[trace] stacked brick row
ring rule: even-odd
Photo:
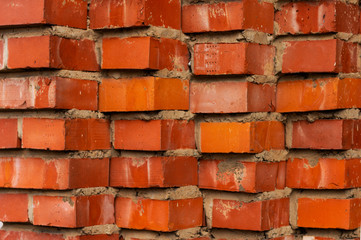
[[[201,2],[182,0],[1,0],[0,16],[0,221],[5,223],[0,230],[0,240],[32,239],[87,240],[108,240],[197,239],[201,240],[278,239],[355,239],[360,237],[361,213],[361,119],[360,115],[361,101],[360,51],[361,17],[358,2],[336,0],[284,2],[271,2],[254,0]]]

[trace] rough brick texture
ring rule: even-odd
[[[0,240],[285,240],[347,240],[360,238],[361,214],[361,53],[361,27],[360,0],[273,0],[0,0]]]

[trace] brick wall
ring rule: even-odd
[[[361,213],[361,98],[360,49],[361,38],[360,9],[357,0],[286,1],[220,0],[0,0],[0,221],[5,224],[0,230],[0,240],[130,240],[175,239],[224,240],[265,239],[289,240],[298,239],[356,239],[360,237]]]

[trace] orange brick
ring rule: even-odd
[[[36,225],[52,226],[72,228],[82,227],[95,225],[114,224],[114,195],[95,195],[93,196],[63,197],[57,196],[33,196],[33,224]]]
[[[28,195],[26,194],[18,194],[20,193],[13,194],[1,193],[0,196],[0,221],[7,222],[28,222]]]
[[[18,120],[16,119],[0,119],[0,149],[13,148],[20,148],[20,140],[18,136]]]
[[[109,159],[57,159],[47,160],[39,158],[0,158],[0,187],[7,188],[18,188],[41,189],[66,189],[108,186],[109,182]]]
[[[22,147],[25,148],[39,149],[60,150],[85,150],[110,149],[110,136],[109,121],[102,119],[56,119],[34,118],[23,118],[23,138]]]
[[[356,34],[359,32],[359,9],[357,5],[353,4],[349,4],[335,0],[327,1],[322,0],[322,1],[313,2],[305,1],[286,3],[282,5],[280,10],[275,13],[275,20],[278,25],[278,34],[283,34],[287,33],[296,34],[324,33],[333,32],[344,32]]]
[[[201,138],[201,152],[213,152],[228,153],[232,152],[237,153],[253,153],[262,152],[263,150],[280,149],[284,149],[284,127],[281,122],[273,121],[263,122],[249,122],[245,123],[231,122],[203,122],[200,124]],[[222,139],[222,141],[218,140]]]
[[[317,120],[316,122],[310,123],[306,121],[301,121],[293,122],[292,139],[292,143],[291,148],[318,149],[361,149],[361,120]]]
[[[272,34],[273,32],[274,10],[273,4],[254,0],[245,0],[238,2],[231,2],[211,4],[184,5],[182,9],[182,31],[186,33],[203,32],[210,32],[225,31],[238,30],[251,29]],[[258,13],[262,11],[262,15]]]
[[[178,120],[153,120],[149,121],[137,120],[114,120],[114,148],[118,149],[150,151],[162,151],[180,149],[195,149],[194,128],[194,121]]]
[[[70,109],[74,108],[84,110],[97,110],[97,99],[98,85],[96,81],[92,81],[57,77],[32,77],[28,78],[9,78],[0,80],[0,107],[7,109],[49,108],[66,109]]]
[[[95,45],[94,41],[86,39],[80,40],[75,40],[57,37],[58,36],[37,36],[33,37],[8,38],[8,59],[7,66],[9,69],[28,68],[49,68],[73,70],[94,71],[98,71],[99,67],[95,51]]]
[[[277,89],[276,111],[281,112],[317,111],[324,110],[330,110],[344,108],[357,108],[361,107],[361,101],[359,98],[359,94],[357,90],[361,87],[361,79],[353,79],[325,78],[327,79],[307,80],[299,80],[278,82]]]
[[[284,42],[285,46],[283,54],[282,73],[312,72],[352,73],[358,71],[357,64],[357,44],[343,41],[336,39],[332,39],[328,40],[298,41],[292,41]]]
[[[297,220],[297,224],[299,227],[322,228],[336,228],[349,230],[358,228],[360,224],[361,218],[361,199],[321,199],[300,198],[298,201]]]
[[[180,79],[170,78],[146,77],[141,78],[123,79],[103,79],[99,91],[99,107],[100,111],[108,112],[115,111],[145,111],[168,110],[189,110],[189,81]]]
[[[286,166],[285,162],[270,163],[260,162],[248,162],[225,160],[227,161],[207,159],[202,159],[199,163],[199,188],[221,190],[225,191],[246,192],[253,193],[271,191],[285,187]]]
[[[180,29],[181,19],[181,0],[176,0],[172,1],[166,0],[153,0],[131,1],[126,1],[120,2],[116,0],[103,0],[101,1],[92,1],[90,5],[89,15],[90,17],[90,28],[95,29],[109,29],[129,27],[140,26],[155,26],[169,28]]]
[[[0,230],[0,239],[3,240],[49,240],[49,239],[56,240],[65,240],[61,234],[60,234],[40,233],[32,231],[18,231],[4,230]]]
[[[202,43],[194,45],[194,60],[193,73],[196,75],[213,75],[236,74],[246,74],[269,75],[273,75],[274,65],[275,47],[268,45],[262,45],[251,43],[221,43],[217,44],[207,43]]]
[[[180,71],[187,71],[188,69],[189,54],[186,44],[178,40],[162,38],[158,39],[151,37],[131,37],[127,38],[104,38],[102,41],[102,69],[145,69],[160,70],[164,69]]]
[[[116,187],[139,188],[162,187],[171,187],[193,185],[197,185],[198,166],[197,159],[193,157],[138,157],[134,158],[122,157],[120,158],[112,158],[110,166],[110,186]]]
[[[63,1],[59,0],[3,0],[1,9],[0,10],[0,26],[29,25],[49,24],[66,26],[85,29],[87,28],[87,2],[83,0],[67,0]]]
[[[289,225],[289,198],[281,198],[283,199],[278,199],[259,201],[247,203],[234,200],[227,200],[215,199],[213,200],[212,221],[212,228],[223,228],[244,230],[261,231],[269,230],[274,228],[278,228]]]
[[[227,81],[220,82],[191,82],[190,99],[190,110],[195,113],[225,113],[248,112],[268,112],[274,110],[275,98],[275,88],[273,85],[265,84],[255,84],[247,82]]]
[[[167,232],[200,226],[202,225],[203,211],[203,198],[172,200],[135,199],[119,197],[115,200],[116,222],[117,226],[121,228],[142,229],[157,231]]]
[[[343,159],[341,160],[329,158],[319,158],[317,164],[313,164],[307,159],[295,158],[293,159],[289,159],[287,165],[287,186],[291,188],[320,189],[335,189],[356,188],[361,186],[361,182],[358,176],[359,171],[361,170],[361,159]]]

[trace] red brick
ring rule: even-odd
[[[34,118],[23,118],[23,138],[22,147],[25,148],[39,149],[60,150],[85,150],[110,149],[110,136],[109,121],[102,119],[56,119]]]
[[[202,43],[194,45],[194,60],[193,73],[196,75],[213,75],[236,74],[247,74],[268,75],[272,75],[274,70],[274,62],[275,50],[273,46],[267,45],[261,45],[253,43],[221,43],[217,44],[207,43]]]
[[[272,163],[260,162],[247,162],[227,160],[228,161],[205,159],[199,161],[199,188],[221,190],[225,191],[246,192],[254,193],[261,192],[272,191],[278,188],[284,188],[285,182],[285,162],[276,162]]]
[[[198,166],[197,159],[193,157],[135,157],[133,158],[125,157],[119,158],[112,158],[110,168],[110,186],[116,187],[139,188],[162,187],[171,187],[193,185],[197,185]]]
[[[313,164],[307,159],[295,158],[289,160],[287,164],[287,187],[293,188],[314,189],[335,189],[356,188],[361,186],[361,182],[357,174],[361,171],[361,159],[343,159],[341,160],[329,158],[319,158],[317,164]]]
[[[253,153],[262,152],[263,150],[280,149],[284,149],[284,127],[281,122],[273,121],[265,121],[263,122],[249,122],[245,123],[233,122],[203,122],[200,124],[201,138],[201,151],[207,153],[207,152],[232,153],[230,152],[239,153]]]
[[[92,196],[65,197],[53,196],[33,196],[33,224],[36,225],[52,226],[72,228],[96,225],[113,224],[114,222],[114,199],[113,195],[96,195]]]
[[[9,69],[28,68],[49,68],[73,70],[98,71],[99,67],[95,51],[95,45],[94,41],[87,39],[79,40],[75,40],[57,37],[58,36],[37,36],[33,37],[8,38],[8,59],[7,66]]]
[[[255,84],[247,82],[227,81],[220,82],[191,82],[190,99],[190,110],[195,113],[225,113],[248,112],[268,112],[274,110],[275,98],[275,88],[273,85],[265,84]]]
[[[13,194],[1,193],[0,196],[0,221],[5,222],[28,222],[28,195],[26,194],[18,194],[20,193]]]
[[[357,108],[361,107],[361,101],[359,98],[359,94],[357,90],[361,87],[361,79],[354,79],[324,78],[326,79],[308,80],[303,80],[283,81],[278,83],[277,88],[276,111],[281,112],[291,112],[312,111],[329,110],[345,108]]]
[[[358,71],[357,64],[357,44],[343,41],[336,39],[331,39],[327,40],[299,41],[292,41],[284,42],[285,48],[283,54],[282,72],[285,73],[310,72],[315,72],[350,73]]]
[[[297,220],[297,224],[299,227],[322,228],[336,228],[349,230],[358,228],[360,226],[361,216],[361,199],[321,199],[300,198],[298,201]]]
[[[227,200],[215,199],[213,200],[212,221],[212,228],[224,228],[244,230],[261,231],[269,230],[274,228],[278,228],[289,225],[289,198],[281,198],[283,199],[278,199],[259,201],[247,203],[234,200]]]
[[[287,3],[281,6],[281,10],[277,11],[275,15],[275,20],[278,25],[278,34],[283,34],[287,33],[296,34],[324,33],[333,32],[344,32],[356,34],[359,32],[359,9],[357,5],[349,4],[340,1],[333,0],[329,1],[320,1],[310,2],[306,1]]]
[[[245,0],[238,2],[231,2],[211,4],[184,5],[182,9],[182,31],[186,33],[203,32],[210,32],[225,31],[238,30],[251,29],[272,34],[273,32],[274,10],[273,4],[254,0]],[[258,13],[262,11],[262,15]]]
[[[188,69],[189,54],[186,44],[178,40],[162,38],[158,39],[151,37],[131,37],[127,38],[104,38],[102,41],[102,69],[143,69],[160,70],[164,69],[180,71],[187,71]]]
[[[115,234],[109,235],[101,234],[99,235],[89,235],[79,236],[78,240],[118,240],[123,238],[119,238],[119,234]]]
[[[104,112],[119,111],[145,111],[168,110],[189,110],[189,80],[184,80],[173,78],[143,77],[142,78],[120,79],[103,79],[100,85],[99,96],[99,109]]]
[[[117,226],[121,228],[142,229],[157,231],[167,232],[200,226],[202,225],[203,207],[203,198],[172,200],[135,199],[119,197],[115,200],[116,222]]]
[[[180,149],[195,149],[194,126],[194,121],[178,120],[153,120],[149,121],[137,120],[114,120],[114,148],[118,149],[150,151],[162,151]]]
[[[1,9],[0,10],[0,26],[29,25],[49,24],[66,26],[85,29],[87,28],[87,2],[83,0],[33,0],[3,0]]]
[[[117,0],[103,0],[101,1],[92,1],[90,5],[89,15],[90,17],[90,28],[95,29],[109,29],[140,26],[153,26],[169,28],[180,29],[181,19],[181,1],[179,0],[172,1],[166,0],[154,0],[126,1],[120,2]]]
[[[7,188],[19,188],[42,189],[66,189],[108,186],[109,184],[109,159],[57,159],[47,160],[39,158],[0,158],[0,187]]]
[[[292,138],[292,148],[317,149],[361,149],[361,120],[317,120],[316,122],[310,123],[306,121],[298,121],[293,123]]]
[[[0,119],[0,149],[13,148],[20,148],[20,140],[18,136],[18,120],[16,119]]]
[[[0,80],[0,107],[7,109],[36,109],[45,108],[68,109],[74,108],[84,110],[97,110],[97,99],[98,85],[96,81],[83,80],[77,79],[54,77],[31,77],[29,78],[9,78]]]
[[[32,231],[18,231],[4,230],[0,230],[0,240],[50,240],[48,239],[57,240],[64,240],[63,236],[60,234],[40,233]]]

